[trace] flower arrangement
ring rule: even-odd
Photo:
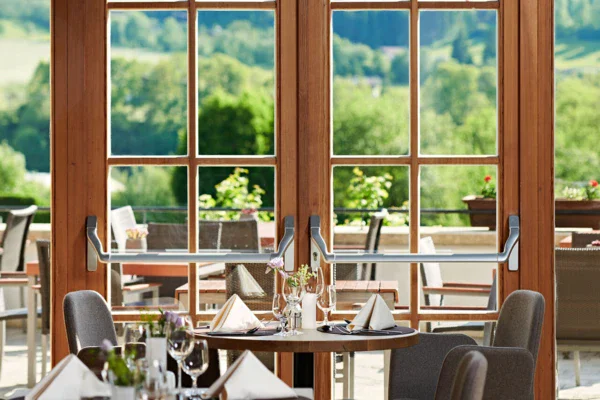
[[[112,343],[106,339],[102,343],[101,349],[104,353],[106,358],[105,369],[108,372],[110,381],[114,386],[122,386],[131,387],[139,385],[144,379],[143,375],[137,370],[131,370],[128,366],[126,361],[116,350]],[[129,355],[135,358],[135,354]]]
[[[147,229],[143,228],[128,228],[130,229],[126,229],[126,234],[128,239],[136,240],[143,239],[147,237],[148,233]]]
[[[496,185],[491,175],[486,175],[484,178],[484,184],[481,190],[481,194],[483,198],[492,199],[496,199],[497,194],[496,189]]]
[[[183,318],[176,313],[169,311],[164,311],[159,307],[160,316],[156,321],[152,314],[142,314],[141,318],[144,323],[147,327],[148,331],[148,335],[152,337],[166,337],[166,330],[167,324],[171,324],[177,328],[184,327],[184,322]]]
[[[284,270],[284,262],[282,258],[278,257],[271,260],[267,265],[266,273],[274,272],[275,274],[279,274],[287,283],[291,287],[297,287],[302,285],[306,285],[312,277],[316,277],[315,273],[311,272],[309,265],[304,264],[295,272],[290,274]]]
[[[593,242],[592,240],[591,247],[600,247],[600,240],[594,240]]]
[[[600,199],[600,190],[598,180],[592,179],[583,187],[565,187],[563,191],[563,195],[566,199],[571,200],[584,200],[588,201]]]

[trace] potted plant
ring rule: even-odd
[[[129,250],[139,252],[147,252],[147,242],[146,238],[149,232],[144,228],[131,228],[126,230],[127,239],[126,240],[126,249]]]
[[[480,195],[470,195],[463,198],[462,201],[467,204],[468,209],[473,212],[469,214],[471,226],[478,227],[489,227],[490,230],[496,230],[496,185],[493,179],[490,175],[486,175],[483,179],[484,183],[481,190]]]
[[[102,350],[106,359],[103,376],[107,379],[111,386],[112,400],[135,400],[137,387],[143,383],[144,377],[138,369],[133,370],[129,368],[126,361],[116,350],[110,341],[105,339],[102,344]]]
[[[555,227],[583,227],[596,229],[600,228],[600,213],[597,215],[584,214],[588,211],[596,211],[600,212],[600,188],[597,180],[592,179],[586,183],[584,187],[566,186],[562,193],[562,197],[556,199],[555,203],[556,215]]]

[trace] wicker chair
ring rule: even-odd
[[[258,231],[258,222],[255,220],[233,221],[217,221],[199,220],[199,249],[230,250],[256,252],[260,251],[260,243]]]
[[[600,233],[596,232],[573,232],[572,237],[572,243],[571,248],[584,248],[591,243],[596,240],[600,240]]]
[[[557,314],[556,325],[556,335],[558,351],[574,353],[576,386],[580,386],[580,351],[600,351],[600,292],[595,284],[600,278],[600,248],[556,248],[556,255]]]

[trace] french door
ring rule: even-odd
[[[243,210],[258,208],[260,245],[251,252],[269,252],[283,236],[285,216],[295,218],[293,251],[286,254],[287,265],[310,264],[313,259],[309,220],[317,215],[328,248],[335,253],[364,245],[370,214],[388,208],[378,247],[365,249],[385,254],[429,252],[426,243],[457,253],[499,253],[508,237],[508,216],[520,216],[519,270],[509,272],[507,265],[491,263],[422,265],[415,262],[377,264],[368,268],[322,263],[327,281],[355,281],[366,287],[391,285],[390,306],[398,323],[424,330],[472,321],[494,321],[504,298],[519,287],[538,290],[546,296],[547,312],[537,375],[538,398],[554,397],[552,197],[538,190],[552,180],[552,95],[546,92],[552,80],[552,1],[375,1],[285,0],[263,1],[53,1],[53,249],[53,355],[56,362],[68,352],[63,333],[62,299],[69,291],[87,288],[115,297],[109,288],[113,270],[125,280],[148,273],[149,265],[107,266],[98,262],[96,271],[86,269],[85,219],[92,214],[98,217],[98,230],[105,249],[111,248],[112,209],[131,205],[136,222],[158,230],[170,225],[169,242],[155,245],[162,251],[198,253],[204,249],[200,235],[202,221],[236,219]],[[146,283],[155,283],[197,322],[210,320],[216,312],[204,299],[211,276],[203,263],[188,263],[171,268],[159,278],[146,277]],[[426,272],[433,269],[440,280],[463,280],[463,287],[474,289],[495,286],[498,295],[490,307],[488,295],[441,301],[442,286],[428,293],[423,286],[433,286]],[[334,360],[327,354],[314,355],[315,398],[332,399]],[[139,307],[127,307],[127,298],[112,307],[116,322],[140,320]],[[293,355],[278,354],[277,372],[287,383],[294,384]],[[232,184],[246,183],[243,203],[218,197]],[[487,211],[465,212],[470,196],[484,194]],[[351,319],[357,310],[350,305],[334,313],[336,319]],[[164,41],[165,27],[180,32],[179,41]],[[243,52],[257,43],[266,43],[259,56]],[[468,215],[488,218],[481,225]],[[481,294],[484,290],[465,290],[463,294]],[[346,278],[341,272],[350,270],[357,276]],[[245,45],[239,36],[254,35]]]

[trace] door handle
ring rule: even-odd
[[[97,263],[135,263],[158,264],[206,262],[237,263],[235,262],[258,263],[269,263],[272,259],[280,257],[283,258],[288,248],[293,243],[294,237],[294,216],[286,216],[284,220],[284,234],[275,252],[269,253],[246,253],[233,251],[225,252],[177,253],[170,252],[154,253],[153,252],[129,254],[113,253],[104,251],[102,244],[97,233],[97,220],[96,216],[88,216],[86,222],[86,229],[88,244],[87,271],[95,271],[97,268]]]
[[[325,241],[321,234],[320,223],[320,217],[316,215],[310,216],[310,230],[312,243],[311,250],[311,265],[318,265],[319,254],[325,263],[370,263],[410,262],[471,263],[479,262],[500,263],[508,263],[508,267],[509,271],[517,271],[519,267],[518,264],[518,244],[520,232],[520,222],[518,215],[511,215],[508,222],[509,228],[509,235],[505,243],[503,251],[499,253],[426,254],[415,253],[399,254],[377,254],[361,252],[361,251],[350,253],[346,252],[342,253],[329,252]]]

